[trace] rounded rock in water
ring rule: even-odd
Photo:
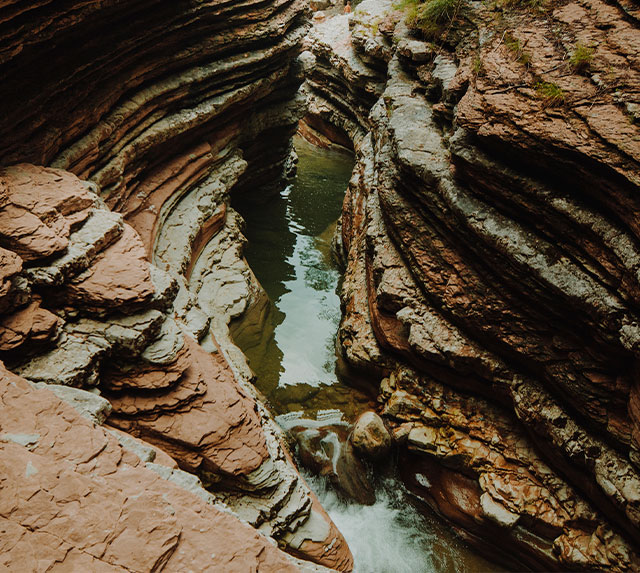
[[[350,440],[354,447],[359,453],[368,458],[374,460],[379,460],[385,456],[389,451],[391,444],[391,438],[380,416],[372,411],[367,411],[360,416],[356,422],[353,429]]]

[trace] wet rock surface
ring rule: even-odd
[[[640,134],[629,111],[637,97],[637,25],[618,4],[562,2],[531,9],[511,5],[462,3],[459,16],[445,33],[429,43],[407,24],[406,15],[389,2],[368,0],[359,4],[350,20],[338,17],[314,26],[307,48],[316,65],[307,67],[305,87],[311,99],[306,123],[333,141],[336,128],[353,142],[357,162],[343,208],[340,242],[347,268],[341,297],[345,314],[338,337],[344,359],[381,379],[379,401],[396,442],[406,454],[401,463],[408,484],[479,549],[498,542],[494,557],[513,567],[631,570],[638,568],[638,458],[635,440],[637,371],[636,246],[638,239],[633,202],[638,190]],[[579,69],[570,60],[578,44],[593,46],[588,67]]]
[[[297,421],[286,421],[287,430],[296,438],[296,452],[303,467],[310,471],[315,475],[326,477],[333,486],[343,497],[365,505],[372,505],[376,499],[374,488],[370,478],[369,468],[362,462],[349,439],[349,424],[345,422],[331,424],[320,421],[301,419]]]
[[[386,428],[382,419],[374,412],[364,412],[358,419],[354,425],[352,432],[349,439],[354,448],[364,456],[373,460],[377,460],[382,458],[389,453],[391,445],[391,438]]]

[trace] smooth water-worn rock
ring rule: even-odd
[[[366,457],[375,460],[383,458],[389,451],[391,444],[391,438],[386,428],[382,419],[374,412],[369,411],[362,414],[356,421],[349,439],[355,449]]]

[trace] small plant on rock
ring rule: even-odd
[[[541,81],[535,84],[536,92],[539,98],[544,102],[546,106],[553,107],[563,106],[566,102],[566,97],[564,91],[556,84],[551,82]]]
[[[519,39],[514,36],[509,32],[505,32],[504,37],[504,42],[506,47],[515,55],[517,60],[524,65],[528,67],[531,62],[531,58],[530,54],[525,51],[523,46]]]
[[[544,0],[527,0],[526,3],[531,10],[540,11],[538,12],[544,11],[548,3]]]
[[[472,68],[474,76],[477,77],[484,76],[486,71],[482,59],[477,54],[474,58]]]
[[[570,65],[574,72],[579,74],[588,71],[591,65],[593,59],[594,49],[579,43],[577,43],[570,58]]]
[[[462,5],[463,0],[427,0],[423,1],[411,0],[404,0],[396,7],[408,8],[406,15],[406,22],[409,27],[415,30],[419,30],[426,38],[434,38],[443,32],[447,26],[454,20]]]
[[[548,0],[498,0],[497,5],[503,8],[527,8],[533,11],[538,12],[542,12],[546,10],[548,4]]]
[[[393,105],[392,100],[390,96],[383,96],[383,99],[387,113],[388,116],[390,116],[393,110]]]

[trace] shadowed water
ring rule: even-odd
[[[319,427],[345,428],[361,411],[375,407],[370,396],[340,382],[336,372],[335,338],[340,319],[340,305],[337,293],[340,274],[330,255],[331,240],[353,166],[353,159],[349,154],[315,148],[297,137],[296,146],[299,157],[298,175],[293,183],[278,196],[267,198],[255,195],[234,198],[234,206],[245,219],[249,244],[245,253],[247,260],[269,297],[270,304],[231,326],[235,341],[245,353],[256,376],[256,385],[266,397],[283,429],[302,428],[308,433]],[[436,519],[420,514],[402,483],[392,477],[378,479],[375,504],[368,506],[342,500],[324,478],[308,475],[308,482],[352,548],[358,573],[471,572],[497,570],[474,554]],[[333,439],[331,453],[335,456],[339,443]],[[325,440],[336,437],[330,432]]]
[[[335,341],[341,314],[337,289],[340,273],[331,256],[331,242],[353,166],[353,159],[350,153],[318,149],[297,137],[296,146],[299,157],[298,177],[278,197],[243,196],[234,198],[234,207],[244,216],[249,244],[245,253],[248,262],[272,302],[267,314],[259,317],[261,328],[245,328],[251,316],[243,318],[244,324],[232,325],[233,338],[243,351],[257,376],[256,385],[269,400],[275,413],[303,410],[307,412],[338,406],[351,419],[358,403],[366,407],[370,399],[362,393],[337,383]]]

